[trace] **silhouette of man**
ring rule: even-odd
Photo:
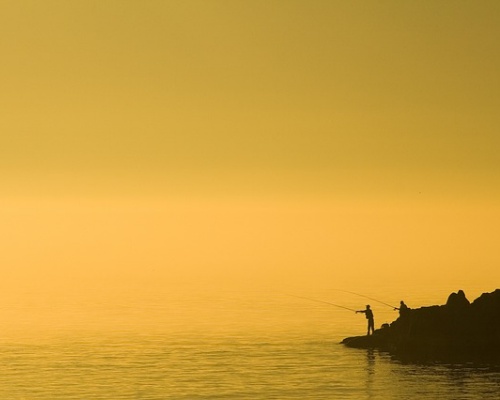
[[[366,309],[364,310],[356,311],[356,313],[364,313],[366,317],[368,324],[367,335],[370,335],[370,331],[373,335],[374,331],[374,318],[373,313],[370,307],[370,305],[366,305]]]
[[[401,299],[400,303],[400,307],[399,308],[397,307],[393,308],[396,310],[399,310],[399,313],[400,317],[404,317],[408,314],[409,310],[409,308]]]

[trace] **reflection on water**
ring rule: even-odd
[[[423,397],[429,397],[429,393],[433,393],[435,398],[454,399],[493,399],[497,397],[500,386],[500,369],[498,366],[486,365],[481,366],[469,364],[435,364],[427,365],[407,363],[401,363],[397,361],[393,361],[389,365],[394,378],[394,384],[391,390],[395,393],[406,394],[409,388],[413,389],[416,395]]]
[[[375,368],[375,359],[376,361],[375,352],[373,349],[367,349],[366,352],[366,370],[367,374],[366,379],[366,393],[369,397],[373,397],[375,393],[374,394]]]

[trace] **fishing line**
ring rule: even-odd
[[[356,312],[356,310],[340,305],[333,303],[321,300],[305,297],[293,295],[288,294],[288,296],[307,300],[317,302],[326,304],[341,308],[351,311]]]
[[[334,290],[352,294],[355,295],[372,300],[387,306],[393,308],[393,309],[397,307],[395,307],[389,304],[371,297],[357,293],[350,291],[343,290],[339,289],[334,289]]]

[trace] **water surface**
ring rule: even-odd
[[[4,326],[0,356],[0,398],[9,399],[270,399],[497,399],[500,387],[500,371],[493,366],[404,364],[380,352],[346,348],[338,343],[345,336],[364,333],[365,322],[360,314],[291,297],[284,294],[256,292],[179,292],[135,294],[91,301],[78,296],[51,297],[52,301],[13,301],[3,310]],[[366,301],[354,296],[329,292],[307,294],[353,307]],[[377,325],[397,315],[388,307],[373,302]]]

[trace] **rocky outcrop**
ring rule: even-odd
[[[471,362],[500,363],[500,288],[492,292],[483,294],[472,303],[468,301],[463,291],[459,291],[450,295],[445,305],[425,307],[409,310],[392,323],[383,327],[370,336],[362,336],[346,338],[341,342],[347,346],[359,348],[373,348],[388,352],[400,359],[412,361]]]

